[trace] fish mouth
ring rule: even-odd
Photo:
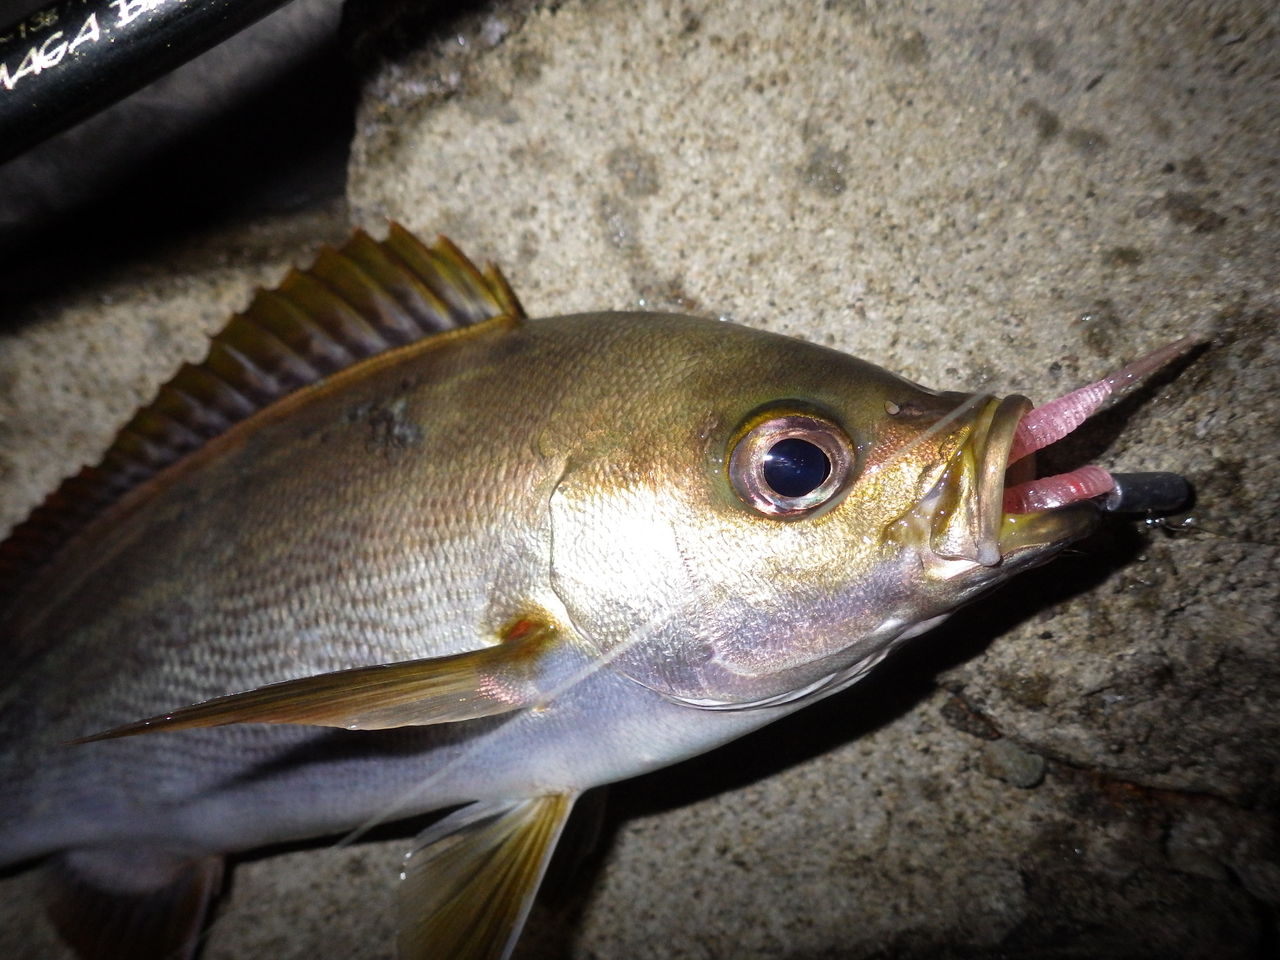
[[[1034,453],[1070,434],[1096,413],[1171,362],[1187,355],[1203,342],[1195,336],[1185,336],[1138,358],[1114,373],[1039,406],[1019,394],[1002,399],[972,396],[956,412],[979,407],[958,447],[944,465],[941,479],[924,501],[932,526],[930,544],[944,571],[950,560],[1004,568],[1035,565],[1091,531],[1098,523],[1098,505],[1092,499],[1117,491],[1116,479],[1101,467],[1089,465],[1049,477],[1036,476]],[[1186,481],[1174,476],[1182,485],[1170,489],[1185,490]]]
[[[970,424],[968,435],[949,460],[930,498],[932,509],[931,551],[940,559],[1002,568],[1031,566],[1048,559],[1064,547],[1094,530],[1100,514],[1087,488],[1081,488],[1081,496],[1040,508],[1030,508],[1019,492],[1036,489],[1059,478],[1036,478],[1035,452],[1019,453],[1011,462],[1020,428],[1033,416],[1033,402],[1021,395],[1001,398],[974,399],[982,405]]]

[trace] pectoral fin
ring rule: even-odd
[[[494,715],[537,704],[553,685],[561,659],[557,646],[558,630],[549,624],[520,619],[507,631],[501,644],[455,655],[346,670],[267,685],[256,689],[199,703],[74,740],[78,744],[150,732],[251,722],[332,726],[356,730],[368,730],[466,720]]]
[[[455,960],[500,960],[509,956],[524,924],[551,855],[577,794],[553,794],[505,803],[478,803],[455,812],[426,830],[405,861],[400,899],[399,960],[445,957]]]

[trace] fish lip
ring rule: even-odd
[[[1099,525],[1101,512],[1095,503],[1086,500],[1076,502],[1052,509],[1024,514],[1007,515],[1000,534],[1001,566],[1013,572],[1038,565],[1050,559],[1066,546],[1081,539],[1094,531]]]
[[[1034,404],[1021,394],[1002,398],[988,397],[971,419],[968,434],[938,487],[952,486],[951,498],[957,510],[938,512],[932,537],[933,553],[945,561],[964,561],[988,568],[1020,569],[1053,555],[1064,546],[1086,535],[1095,525],[1098,513],[1093,503],[1078,504],[1025,514],[1009,514],[1004,511],[1005,488],[1033,476],[1034,458],[1027,456],[1011,467],[1009,460],[1018,426]]]
[[[975,485],[977,496],[977,561],[986,566],[1031,566],[1048,558],[1070,543],[1082,538],[1096,527],[1099,513],[1094,503],[1087,501],[1025,514],[1009,514],[1004,511],[1004,494],[1007,487],[1034,477],[1034,454],[1027,455],[1012,466],[1009,461],[1018,425],[1034,405],[1027,397],[1015,394],[989,403],[975,424],[974,455],[978,473]],[[1010,469],[1019,474],[1010,481]]]
[[[1004,517],[1003,504],[1006,476],[1017,427],[1025,415],[1034,408],[1029,398],[1015,394],[989,402],[975,419],[972,450],[977,473],[975,480],[976,514],[974,526],[976,534],[976,560],[984,566],[996,566],[1004,557],[1001,540]]]

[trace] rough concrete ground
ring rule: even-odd
[[[361,35],[361,50],[391,52],[364,89],[349,187],[351,220],[373,226],[388,215],[424,232],[444,230],[473,254],[501,262],[532,315],[644,306],[721,316],[831,344],[933,386],[1056,395],[1190,329],[1213,338],[1205,352],[1081,434],[1061,460],[1185,472],[1198,485],[1197,532],[1176,535],[1123,522],[920,640],[851,691],[716,754],[614,790],[596,854],[555,876],[518,956],[535,957],[1265,957],[1280,945],[1277,702],[1277,295],[1278,15],[1270,3],[673,3],[603,1],[493,6],[427,36],[403,10],[359,8],[382,27]],[[226,314],[300,253],[299,235],[337,236],[342,211],[224,233],[24,307],[0,342],[0,478],[9,521],[108,442],[111,431]],[[391,955],[393,877],[403,843],[393,840],[341,850],[303,850],[242,864],[209,941],[206,957],[383,957]],[[5,880],[0,956],[49,956],[29,874]]]

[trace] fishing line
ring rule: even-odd
[[[560,683],[552,686],[543,692],[539,702],[516,710],[509,721],[470,742],[451,758],[434,770],[426,777],[391,801],[383,810],[352,830],[333,845],[336,849],[348,846],[381,824],[412,815],[410,804],[430,786],[456,767],[471,759],[482,745],[487,748],[494,742],[493,738],[505,734],[509,736],[530,713],[543,709],[577,685],[588,679],[638,644],[657,634],[657,626],[664,625],[674,619],[672,614],[662,617],[654,617],[645,622],[635,635],[608,651],[587,659],[583,666],[572,673]]]
[[[381,824],[412,815],[414,801],[420,798],[433,785],[457,767],[471,760],[481,748],[488,749],[503,735],[509,736],[520,730],[529,713],[543,708],[641,643],[657,635],[659,630],[674,618],[673,613],[651,617],[626,640],[590,659],[563,681],[545,691],[537,704],[520,708],[509,721],[470,742],[427,776],[392,800],[380,812],[351,830],[332,845],[330,849],[341,849],[352,845]],[[938,434],[987,400],[989,395],[973,394],[947,414],[924,430],[920,435],[891,453],[890,458],[899,459],[915,446]],[[885,463],[868,469],[882,469]]]
[[[384,810],[353,829],[332,845],[335,850],[350,846],[379,825],[410,815],[411,804],[433,784],[459,765],[473,758],[477,750],[491,745],[496,737],[520,729],[519,725],[531,711],[541,709],[641,643],[657,635],[659,629],[675,619],[673,612],[649,618],[626,640],[590,659],[562,682],[546,690],[537,704],[519,708],[508,722],[471,742],[430,774],[387,804]],[[889,457],[900,458],[916,445],[938,434],[989,398],[986,394],[973,394],[915,438],[891,453]]]
[[[881,463],[868,465],[865,469],[864,476],[870,476],[879,471],[887,468],[897,461],[902,459],[912,449],[937,435],[960,418],[986,401],[993,398],[991,394],[972,394],[950,412],[928,427],[917,436],[891,451]]]

